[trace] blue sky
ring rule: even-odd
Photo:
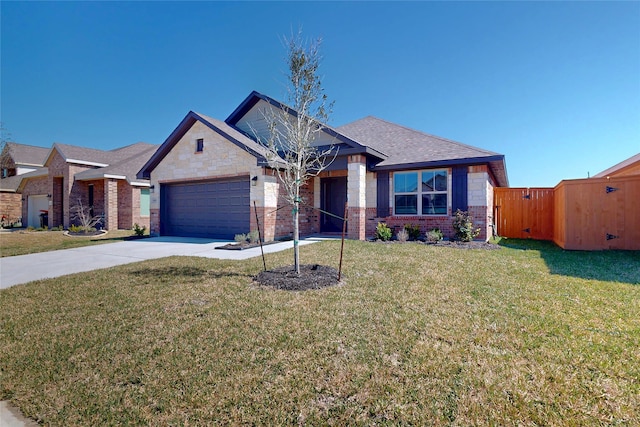
[[[330,125],[338,126],[369,115],[505,155],[511,187],[553,186],[563,179],[588,177],[640,152],[640,2],[104,2],[1,2],[1,122],[16,142],[49,147],[54,142],[110,149],[140,141],[161,144],[190,109],[224,120],[253,89],[281,100],[284,95],[285,52],[280,39],[301,27],[306,37],[323,37],[323,76],[327,95],[336,102]]]

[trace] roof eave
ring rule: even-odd
[[[195,112],[190,111],[176,128],[145,164],[136,175],[137,179],[150,179],[151,173],[184,135],[186,134],[196,121],[199,121],[209,128],[237,146],[242,148],[252,155],[258,158],[263,156],[227,133],[223,131]]]
[[[256,91],[252,91],[249,95],[227,118],[224,122],[236,129],[236,125],[239,120],[261,100],[262,100],[277,108],[285,111],[295,116],[299,115],[297,111],[290,107],[266,95],[260,93]],[[322,130],[332,137],[356,149],[360,149],[364,153],[375,156],[382,160],[387,159],[386,155],[365,145],[361,144],[331,127],[325,124],[320,123]]]
[[[494,169],[498,169],[496,164],[501,165],[504,172],[504,179],[500,179],[495,172],[499,172],[497,170],[492,172],[496,178],[498,186],[508,186],[508,180],[504,155],[493,155],[495,156],[478,157],[455,159],[450,159],[424,162],[420,162],[397,164],[393,164],[373,167],[373,171],[395,171],[417,169],[429,168],[446,167],[460,165],[470,165],[487,164]]]

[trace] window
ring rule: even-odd
[[[425,170],[427,171],[399,172],[393,174],[394,188],[394,214],[399,215],[447,215],[448,187],[448,175],[447,170]]]
[[[149,217],[150,215],[150,190],[148,189],[141,189],[140,200],[140,216],[143,217]]]
[[[8,169],[6,168],[2,168],[2,178],[4,178],[8,177]]]
[[[203,152],[204,140],[202,139],[197,139],[196,142],[196,153],[200,153]]]

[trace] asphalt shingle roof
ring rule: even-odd
[[[90,169],[79,173],[75,175],[75,179],[82,180],[101,179],[108,175],[111,176],[125,177],[129,182],[136,181],[136,174],[155,152],[158,146],[144,143],[141,143],[108,152],[112,154],[111,159],[118,158],[122,158],[124,155],[129,156],[120,162],[96,169]],[[114,151],[120,151],[115,154]]]
[[[6,148],[16,164],[36,166],[43,166],[50,151],[50,148],[34,146],[12,142],[6,142]]]
[[[148,150],[157,146],[143,142],[139,142],[131,145],[108,151],[58,143],[54,143],[54,147],[66,161],[73,161],[93,163],[105,165],[111,165],[119,163]]]
[[[399,166],[411,164],[463,159],[499,156],[500,154],[436,136],[428,134],[383,120],[372,116],[364,118],[337,128],[337,131],[363,145],[372,147],[388,157],[376,166]]]

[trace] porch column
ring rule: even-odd
[[[348,157],[348,175],[347,179],[348,209],[348,237],[351,239],[365,240],[366,236],[366,158],[362,155],[352,155]]]
[[[256,215],[254,208],[254,202],[255,200],[257,211],[257,215],[260,222],[260,229],[263,241],[267,242],[273,241],[276,236],[278,226],[276,209],[277,209],[279,194],[279,184],[276,176],[268,175],[261,171],[258,172],[252,172],[252,176],[257,176],[257,182],[250,187],[250,231],[257,230]]]
[[[104,194],[104,199],[105,219],[104,228],[108,230],[116,230],[118,227],[118,182],[114,179],[105,179]]]

